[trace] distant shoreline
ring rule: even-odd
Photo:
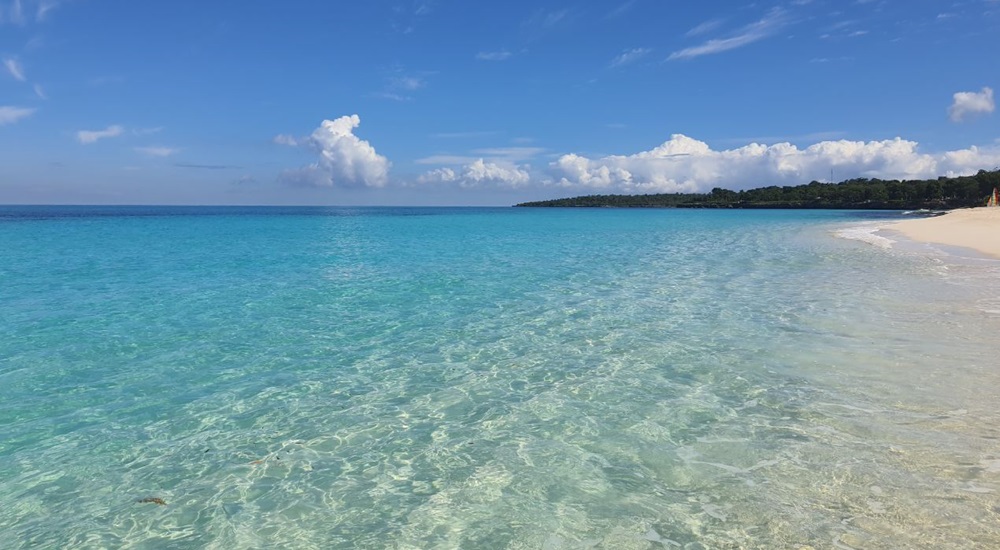
[[[857,178],[835,183],[813,181],[809,183],[795,186],[770,186],[738,191],[716,188],[707,193],[670,193],[635,195],[593,195],[520,203],[514,207],[602,207],[625,208],[707,208],[754,209],[921,210],[943,210],[981,206],[994,189],[1000,186],[1000,170],[980,171],[973,176],[946,177],[924,180],[888,180]]]

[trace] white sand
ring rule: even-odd
[[[1000,208],[994,207],[976,208],[955,210],[938,217],[909,220],[893,224],[886,227],[916,241],[934,243],[968,248],[1000,259]]]

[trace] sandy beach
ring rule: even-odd
[[[969,248],[1000,259],[1000,208],[981,207],[977,208],[955,210],[938,217],[909,220],[889,225],[887,229],[897,231],[908,238],[917,241]]]

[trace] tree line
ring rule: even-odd
[[[630,208],[785,208],[840,209],[949,209],[984,205],[994,188],[1000,188],[1000,168],[992,171],[981,170],[974,176],[951,177],[923,180],[890,180],[855,178],[835,183],[813,182],[796,186],[770,186],[738,191],[715,187],[710,193],[687,193],[628,195],[591,195],[551,200],[520,203],[516,207],[607,207]]]

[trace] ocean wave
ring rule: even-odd
[[[837,237],[847,239],[860,241],[889,250],[896,241],[876,234],[880,230],[884,228],[884,224],[866,224],[838,229],[834,233]]]

